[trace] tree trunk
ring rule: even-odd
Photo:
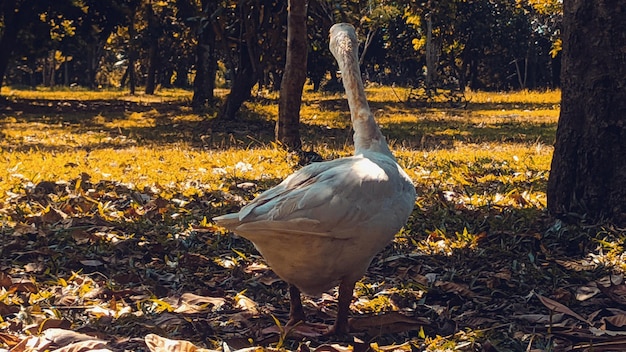
[[[425,80],[425,84],[427,88],[431,88],[437,80],[437,66],[438,56],[439,40],[433,39],[432,19],[430,14],[426,14],[427,27],[426,50],[426,62],[427,70]]]
[[[145,90],[145,94],[152,95],[155,93],[156,87],[156,80],[158,61],[159,61],[158,54],[158,41],[151,42],[148,52],[148,60],[149,60],[147,73]]]
[[[276,139],[290,150],[300,151],[302,146],[299,131],[300,109],[302,97],[303,87],[306,80],[307,46],[307,32],[306,28],[307,8],[307,0],[289,0],[288,11],[287,47],[286,62],[280,90],[279,111],[279,115],[276,126]]]
[[[254,16],[259,16],[254,11],[258,11],[258,7],[250,7],[247,2],[243,1],[238,4],[240,19],[240,33],[239,56],[239,61],[232,87],[220,112],[218,119],[232,120],[236,119],[236,114],[242,104],[251,96],[251,90],[258,81],[259,77],[259,58],[257,44],[257,28]]]
[[[84,77],[79,79],[83,80],[83,84],[87,85],[91,89],[96,89],[98,86],[96,79],[97,74],[99,66],[100,57],[99,52],[102,47],[102,43],[98,40],[96,40],[96,36],[91,36],[93,42],[87,43],[86,47],[87,55],[87,71]]]
[[[234,82],[218,117],[219,119],[234,120],[237,112],[241,106],[251,95],[251,90],[257,82],[257,74],[254,69],[248,52],[248,48],[246,44],[241,44],[240,49],[240,66],[235,76]]]
[[[56,65],[55,50],[49,50],[45,58],[44,59],[44,63],[42,67],[42,81],[44,86],[49,87],[54,87],[55,85]]]
[[[145,94],[153,95],[156,89],[156,77],[158,69],[159,60],[158,51],[158,45],[160,33],[159,25],[151,3],[147,3],[148,28],[147,29],[149,38],[148,61],[149,59],[145,90]]]
[[[136,41],[135,39],[136,35],[135,24],[135,20],[136,8],[131,9],[128,32],[129,32],[128,64],[128,68],[129,92],[130,95],[134,95],[136,88],[136,77],[135,64],[137,56],[136,45]]]
[[[201,111],[208,103],[214,99],[215,78],[216,74],[217,66],[215,54],[215,33],[213,29],[212,20],[213,14],[216,9],[214,1],[205,1],[203,3],[203,12],[208,21],[199,23],[198,34],[198,43],[196,49],[196,73],[194,81],[194,94],[192,100],[192,107],[193,111]]]
[[[174,87],[179,88],[185,88],[183,89],[189,88],[188,70],[188,66],[184,63],[181,60],[176,66],[176,76],[174,80]]]
[[[564,2],[562,74],[562,100],[554,153],[547,191],[548,209],[553,215],[566,218],[570,216],[581,217],[594,221],[608,220],[620,226],[626,226],[626,91],[626,50],[626,3],[622,0],[570,0]]]

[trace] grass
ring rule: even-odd
[[[271,131],[246,130],[218,131],[207,145],[193,139],[204,132],[193,130],[204,117],[192,114],[178,104],[175,109],[168,105],[163,109],[148,108],[144,111],[116,110],[104,106],[85,113],[67,113],[63,110],[28,115],[5,113],[3,120],[2,159],[8,167],[0,171],[1,191],[20,187],[25,180],[35,183],[45,180],[71,180],[86,172],[95,182],[104,179],[146,187],[158,184],[182,190],[197,182],[215,187],[225,182],[225,178],[241,180],[281,179],[293,171],[294,165],[285,154],[271,143]],[[540,207],[545,205],[544,183],[549,166],[558,111],[558,92],[478,93],[470,93],[471,108],[467,110],[411,109],[396,100],[407,93],[400,88],[377,87],[367,91],[372,108],[400,160],[419,187],[429,187],[436,184],[445,189],[471,192],[470,197],[475,205],[508,202],[506,194],[518,192]],[[304,125],[303,136],[305,147],[314,149],[328,159],[351,154],[351,134],[345,100],[340,94],[311,93],[305,96],[301,119]],[[4,87],[2,95],[59,105],[68,100],[85,101],[184,102],[190,100],[190,93],[183,91],[163,91],[157,97],[125,96],[123,92],[109,91],[96,92],[86,91],[12,90]],[[271,124],[277,113],[277,105],[260,101],[246,106],[249,113]],[[233,166],[240,162],[255,166],[238,173]],[[517,106],[531,103],[538,107],[521,110]],[[517,189],[523,184],[533,185],[533,189]],[[266,99],[276,99],[276,94],[267,94]],[[234,144],[236,148],[223,148]]]
[[[298,159],[272,143],[277,94],[261,91],[242,109],[240,122],[215,123],[215,108],[202,115],[193,114],[187,106],[192,93],[181,90],[163,90],[154,96],[129,96],[122,91],[23,90],[4,87],[0,93],[8,98],[8,108],[0,110],[0,161],[0,198],[3,241],[39,250],[41,241],[51,248],[66,248],[65,256],[56,256],[54,269],[32,270],[38,260],[4,251],[0,271],[39,282],[51,298],[56,291],[42,282],[92,279],[85,261],[97,259],[108,264],[98,272],[109,277],[107,286],[124,287],[125,283],[114,271],[134,272],[150,290],[153,298],[124,306],[136,315],[106,320],[87,312],[74,326],[97,326],[111,336],[140,337],[156,329],[135,319],[162,319],[171,299],[183,292],[208,292],[232,302],[232,312],[251,311],[239,305],[246,296],[258,305],[257,309],[279,312],[288,306],[282,286],[260,284],[254,270],[262,262],[251,245],[216,228],[206,219],[238,208],[297,169]],[[562,225],[547,216],[545,192],[559,110],[559,91],[498,93],[468,92],[468,109],[410,107],[402,101],[409,93],[404,88],[368,87],[370,105],[397,157],[415,183],[418,193],[415,211],[393,244],[375,260],[366,277],[359,283],[353,311],[373,313],[395,310],[430,318],[433,325],[374,337],[377,344],[410,342],[424,350],[467,349],[489,342],[504,350],[555,347],[556,340],[544,328],[511,320],[514,314],[548,314],[543,306],[526,298],[531,291],[554,297],[593,279],[603,267],[620,267],[624,241],[612,228],[582,230]],[[343,95],[305,92],[301,114],[303,145],[330,159],[352,154],[349,114]],[[248,339],[258,331],[248,327],[273,323],[268,312],[248,318],[243,330],[240,315],[211,310],[206,328],[190,327],[183,321],[155,330],[172,338],[186,339],[214,348],[233,335]],[[573,270],[588,253],[596,253],[591,272]],[[175,281],[152,280],[154,276],[175,277]],[[14,330],[0,321],[0,332]],[[119,241],[128,243],[133,252],[118,246]],[[17,320],[8,314],[3,317],[5,323]],[[571,268],[555,264],[556,257]],[[123,260],[132,257],[135,268]],[[157,312],[145,309],[155,303]],[[7,305],[10,296],[0,294]],[[525,334],[512,334],[514,328]]]

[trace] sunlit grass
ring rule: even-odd
[[[0,156],[6,167],[0,169],[0,176],[3,195],[8,191],[14,192],[29,183],[37,184],[43,181],[59,182],[77,179],[83,174],[88,174],[93,183],[102,180],[113,180],[138,189],[153,187],[168,192],[179,191],[188,195],[195,195],[208,191],[226,189],[235,184],[247,181],[264,182],[268,180],[275,183],[293,171],[293,165],[287,162],[277,163],[277,160],[288,160],[286,152],[279,148],[269,148],[261,150],[245,150],[231,149],[221,152],[196,150],[182,143],[180,145],[160,146],[124,146],[120,148],[107,148],[88,150],[43,151],[35,149],[10,153],[4,153]]]
[[[0,222],[9,235],[19,221],[19,210],[44,213],[43,205],[28,199],[37,185],[50,182],[66,186],[77,180],[89,180],[94,189],[68,192],[66,197],[92,197],[99,207],[106,208],[107,198],[96,185],[100,181],[122,186],[133,195],[149,194],[149,199],[201,203],[193,207],[175,207],[177,216],[175,226],[153,231],[168,237],[189,234],[199,227],[205,231],[207,244],[231,240],[209,223],[212,216],[235,210],[263,191],[275,185],[300,167],[297,158],[272,142],[272,126],[278,115],[277,92],[255,91],[253,100],[245,104],[238,122],[215,122],[212,115],[194,114],[188,107],[191,92],[165,89],[152,96],[141,95],[129,96],[126,91],[45,90],[15,89],[4,87],[1,94],[9,98],[39,104],[31,110],[3,110],[0,114],[0,201]],[[429,256],[424,265],[412,263],[405,268],[436,274],[444,283],[464,274],[474,278],[473,267],[489,266],[491,260],[522,278],[523,283],[513,280],[509,292],[520,287],[527,292],[542,283],[545,267],[536,264],[537,250],[553,255],[562,245],[546,248],[538,240],[548,233],[543,218],[546,205],[546,189],[559,110],[559,91],[498,93],[466,92],[469,103],[466,109],[441,106],[416,108],[405,103],[406,88],[367,87],[370,105],[399,162],[413,181],[418,193],[415,210],[408,223],[382,257]],[[351,155],[353,151],[350,118],[344,93],[311,93],[307,87],[301,110],[301,133],[306,149],[312,149],[328,159]],[[410,279],[386,276],[380,279],[402,282],[391,289],[389,283],[373,285],[368,277],[358,284],[356,292],[359,298],[352,307],[362,313],[396,310],[391,292],[398,292],[417,282]],[[465,328],[444,338],[437,332],[420,338],[427,350],[453,349],[456,343],[481,337],[481,330]],[[133,102],[131,108],[119,103],[115,109],[56,110],[67,100],[78,101]],[[606,241],[597,243],[608,255],[598,256],[600,262],[623,267],[623,244]],[[163,219],[147,222],[144,217],[127,215],[120,217],[136,226],[128,235],[145,234],[144,227],[154,228]],[[210,130],[200,129],[207,120],[214,123]],[[419,287],[420,295],[426,295],[431,287]],[[398,260],[395,269],[399,272],[405,264]],[[444,265],[433,264],[430,260],[442,260]],[[226,91],[220,90],[217,95],[223,97]],[[474,257],[462,257],[470,251]]]
[[[192,129],[207,117],[181,109],[164,113],[153,108],[142,111],[84,112],[75,114],[30,116],[8,112],[3,114],[0,158],[6,167],[0,169],[0,193],[15,192],[29,184],[35,185],[43,181],[68,181],[89,175],[91,181],[110,180],[141,189],[147,187],[159,190],[167,198],[176,193],[191,196],[219,190],[227,191],[243,181],[258,184],[255,194],[276,184],[298,168],[297,160],[254,130],[215,132],[200,142],[192,136],[203,132]],[[502,207],[544,209],[546,204],[545,190],[558,114],[558,91],[538,92],[496,93],[468,92],[470,103],[467,109],[413,108],[398,99],[408,92],[402,88],[370,87],[367,91],[372,109],[399,160],[418,188],[418,207],[427,206],[436,193],[444,194],[453,203],[466,209],[478,209],[496,206]],[[304,97],[301,111],[302,137],[306,148],[315,150],[328,160],[352,154],[350,119],[344,95],[340,93],[308,93]],[[138,96],[130,97],[125,92],[111,91],[99,92],[37,89],[33,91],[4,89],[14,98],[50,101],[102,99],[112,101],[149,99],[153,102],[178,101],[183,107],[190,94],[179,90],[162,90],[154,97]],[[260,120],[271,126],[278,115],[277,93],[256,92],[257,99],[245,104],[249,118]],[[422,224],[423,228],[455,232],[464,231],[458,227],[446,229],[439,225]]]
[[[135,95],[129,95],[129,91],[125,89],[113,90],[115,89],[97,90],[91,90],[79,87],[74,88],[59,86],[53,88],[38,86],[34,88],[28,87],[11,87],[3,86],[0,91],[1,95],[9,98],[16,97],[24,99],[64,100],[125,100],[137,102],[158,102],[191,99],[192,92],[182,89],[163,89],[158,91],[153,95],[145,95],[142,90],[137,90]]]
[[[511,104],[518,104],[549,105],[547,104],[560,105],[561,95],[560,90],[551,90],[539,91],[521,90],[523,91],[499,92],[469,91],[467,94],[470,101],[474,103]]]
[[[182,135],[178,143],[162,145],[157,136],[150,140],[134,131],[146,130],[164,131],[179,124],[200,122],[203,117],[192,114],[169,116],[162,130],[159,111],[143,112],[126,112],[115,119],[96,114],[77,120],[70,116],[57,117],[52,124],[46,116],[25,118],[19,115],[5,114],[3,120],[2,158],[7,166],[0,170],[2,190],[13,189],[26,180],[35,183],[45,180],[72,179],[85,172],[96,180],[107,179],[135,185],[139,187],[154,185],[185,189],[195,185],[210,185],[215,187],[240,180],[271,180],[277,182],[293,171],[296,165],[281,149],[272,144],[256,144],[234,148],[201,150]],[[464,193],[464,201],[476,207],[488,204],[526,205],[545,206],[545,189],[537,185],[537,178],[545,181],[552,151],[551,145],[558,112],[558,92],[524,92],[507,94],[497,93],[470,92],[471,102],[487,102],[497,104],[550,104],[549,109],[510,110],[501,108],[460,110],[414,109],[397,102],[397,97],[405,93],[402,88],[376,87],[367,89],[374,113],[402,163],[419,187],[439,187]],[[349,115],[343,94],[309,93],[304,96],[301,117],[304,126],[318,126],[303,131],[304,143],[329,159],[348,155],[352,152]],[[127,93],[114,91],[91,92],[87,91],[14,90],[4,87],[2,93],[25,99],[110,99],[128,99]],[[266,93],[271,102],[246,103],[249,110],[270,122],[276,119],[278,112],[275,93]],[[178,90],[162,90],[153,100],[186,99],[190,93]],[[244,171],[234,168],[239,163],[249,164],[250,168]],[[236,139],[243,136],[229,136]]]

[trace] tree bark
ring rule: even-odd
[[[148,55],[148,67],[145,90],[145,94],[152,95],[155,93],[156,87],[156,77],[158,70],[159,63],[158,48],[160,30],[158,22],[151,3],[147,3],[147,7],[148,29],[147,27],[149,44]]]
[[[217,64],[215,54],[215,33],[213,29],[212,18],[216,10],[216,5],[214,1],[209,1],[203,0],[203,12],[207,22],[201,22],[197,31],[198,43],[196,49],[196,73],[194,81],[194,94],[192,100],[192,109],[197,112],[202,110],[210,101],[214,100],[214,93]]]
[[[229,94],[219,114],[218,119],[231,120],[235,120],[237,112],[241,106],[251,95],[251,90],[257,82],[257,74],[253,68],[248,52],[248,48],[245,44],[240,47],[240,67],[236,74],[234,81]]]
[[[306,78],[307,49],[307,31],[306,27],[307,11],[307,0],[289,0],[288,7],[287,51],[285,69],[281,83],[279,105],[279,115],[276,126],[276,139],[290,150],[300,151],[302,146],[299,132],[300,110],[303,88]]]
[[[437,80],[437,66],[439,46],[439,40],[433,39],[433,30],[431,14],[426,14],[427,27],[426,50],[426,62],[427,70],[425,80],[425,84],[428,89],[433,86]]]
[[[129,32],[128,59],[128,70],[129,92],[130,95],[134,95],[136,90],[136,77],[135,64],[137,56],[136,45],[136,37],[135,22],[136,8],[132,7],[130,12],[128,32]]]
[[[258,71],[259,61],[257,40],[256,25],[254,16],[258,16],[255,11],[258,11],[258,7],[254,8],[250,7],[247,2],[243,1],[238,4],[240,16],[240,33],[239,56],[239,63],[231,89],[219,114],[217,119],[231,120],[235,120],[237,112],[245,101],[251,96],[251,90],[258,81],[260,72]]]
[[[620,226],[626,226],[626,80],[626,3],[622,0],[570,0],[564,2],[562,76],[562,101],[554,151],[547,191],[548,210],[555,216],[567,218],[571,216],[582,217],[592,221],[609,221]]]

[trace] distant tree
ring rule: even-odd
[[[306,66],[308,46],[307,45],[307,0],[289,0],[288,5],[287,38],[286,62],[280,90],[279,109],[279,114],[276,126],[276,140],[278,141],[290,150],[299,151],[302,146],[299,130],[300,111],[303,89],[306,80],[307,70]]]
[[[233,43],[237,49],[237,58],[235,67],[233,67],[234,77],[230,91],[217,118],[231,120],[236,118],[236,114],[243,103],[250,97],[252,88],[258,83],[267,85],[270,76],[278,76],[284,65],[284,57],[286,50],[286,42],[284,38],[284,32],[286,20],[286,0],[263,1],[259,0],[243,0],[237,3],[237,26],[233,25],[228,27],[237,28],[237,32],[232,35],[239,40]],[[274,84],[280,82],[280,77],[275,77]]]
[[[307,25],[309,51],[307,55],[307,76],[312,82],[314,91],[318,91],[325,79],[327,72],[335,73],[335,61],[328,49],[328,33],[325,33],[335,22],[329,7],[325,1],[315,0],[310,0],[307,10],[311,25]]]
[[[83,6],[76,22],[76,35],[73,41],[68,44],[67,53],[74,57],[73,64],[73,72],[71,80],[75,83],[94,89],[98,86],[97,77],[102,68],[101,61],[105,52],[105,48],[108,39],[118,26],[123,25],[125,17],[122,11],[123,9],[121,0],[106,2],[99,0],[82,0]]]
[[[258,82],[259,76],[259,62],[260,62],[257,37],[257,21],[260,16],[259,7],[252,6],[246,1],[241,1],[236,8],[239,13],[239,31],[238,56],[237,65],[234,70],[234,79],[229,93],[224,103],[218,116],[221,119],[232,120],[236,118],[236,114],[243,103],[250,97],[253,86]]]
[[[2,20],[2,27],[0,39],[0,89],[3,83],[5,74],[11,57],[15,48],[20,30],[25,26],[28,19],[32,16],[33,12],[27,1],[21,0],[5,0],[0,3],[0,17]]]
[[[533,33],[531,40],[536,41],[541,47],[542,43],[549,45],[549,54],[551,58],[549,67],[543,67],[538,63],[537,68],[546,70],[551,77],[551,87],[560,87],[561,56],[561,30],[563,18],[563,0],[527,0],[529,6],[526,6],[529,16],[529,23]]]
[[[455,80],[462,90],[467,86],[476,89],[486,89],[533,88],[550,84],[552,80],[551,70],[542,68],[551,65],[550,47],[553,36],[552,27],[543,24],[552,13],[542,12],[541,16],[530,3],[548,2],[552,0],[522,0],[518,1],[502,0],[481,1],[444,0],[440,1],[412,2],[405,13],[407,24],[414,26],[419,34],[414,41],[414,47],[426,57],[431,67],[429,74],[436,68],[439,78],[435,77],[435,81]],[[543,21],[541,26],[534,24]]]
[[[626,226],[626,36],[626,2],[619,0],[570,0],[564,2],[563,37],[562,100],[555,147],[547,189],[548,210],[558,217],[585,217],[591,220],[610,220],[622,227]]]
[[[127,74],[129,86],[129,94],[134,95],[136,90],[137,82],[136,62],[138,58],[137,36],[136,25],[136,17],[138,2],[131,2],[127,8],[127,16],[129,21],[128,26],[128,34],[129,36],[127,53],[128,51],[128,59]]]
[[[145,89],[145,93],[151,95],[155,93],[157,81],[157,73],[160,68],[160,63],[161,59],[159,53],[159,40],[162,35],[162,28],[155,13],[152,2],[146,3],[146,9],[145,11],[147,20],[146,35],[146,39],[148,50],[147,61],[148,59],[148,65]]]
[[[219,7],[217,2],[213,0],[201,0],[201,9],[196,6],[195,1],[183,0],[178,0],[179,14],[182,20],[192,27],[195,38],[196,45],[195,52],[195,75],[193,86],[192,109],[197,112],[205,108],[208,104],[214,100],[214,91],[217,67],[216,42],[216,33],[215,28],[219,27],[217,16]]]
[[[0,8],[0,84],[77,84],[89,87],[131,85],[132,91],[143,84],[149,94],[158,86],[188,88],[190,76],[197,80],[195,106],[209,103],[218,62],[222,65],[225,82],[232,89],[221,110],[220,118],[233,118],[256,84],[262,89],[280,90],[286,57],[287,0],[36,0],[1,0]],[[483,89],[548,87],[558,84],[558,75],[551,75],[559,63],[560,0],[484,0],[398,1],[376,0],[308,0],[308,75],[316,88],[337,86],[333,59],[327,49],[327,29],[335,22],[348,22],[356,25],[360,43],[360,61],[365,78],[385,84],[409,84],[422,74],[425,63],[427,34],[431,33],[429,65],[444,77],[456,78],[461,86],[468,84],[473,88]],[[431,19],[432,31],[428,31],[427,15]],[[330,74],[330,82],[323,82]]]
[[[63,19],[63,13],[69,11],[74,5],[68,1],[61,1],[55,2],[51,0],[32,1],[20,0],[5,0],[0,2],[0,88],[3,84],[6,72],[12,57],[18,51],[29,49],[47,58],[51,55],[54,59],[54,53],[46,51],[53,48],[52,41],[58,41],[61,37],[66,35],[65,29],[71,25]],[[18,43],[24,38],[25,43]],[[36,40],[39,45],[32,45]]]

